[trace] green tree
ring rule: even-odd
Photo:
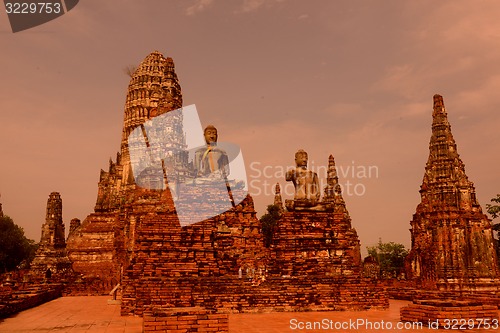
[[[264,243],[266,247],[269,247],[272,242],[274,229],[278,220],[280,219],[281,215],[281,211],[279,205],[267,205],[267,213],[263,215],[260,219],[262,226],[262,230],[264,237]]]
[[[493,205],[491,204],[486,204],[487,212],[491,215],[493,219],[497,218],[500,214],[500,194],[496,194],[498,195],[496,197],[491,199],[490,201],[496,203],[498,203]]]
[[[404,262],[405,258],[408,253],[404,246],[404,245],[392,242],[387,243],[383,243],[381,238],[376,246],[367,247],[368,254],[376,259],[380,266],[381,272],[381,276],[385,278],[396,277],[400,275],[404,270]]]
[[[491,199],[490,201],[497,204],[486,204],[487,211],[492,217],[492,219],[496,219],[500,214],[500,194],[496,194],[498,195],[496,197]],[[494,239],[497,256],[499,264],[500,265],[500,232],[500,223],[495,223],[492,225],[492,229],[496,232],[496,238]]]
[[[14,269],[20,265],[27,265],[33,259],[36,248],[35,242],[25,237],[23,229],[15,224],[13,220],[8,216],[5,215],[0,218],[0,271],[6,272]]]

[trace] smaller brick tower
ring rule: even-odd
[[[465,173],[465,166],[458,153],[448,120],[442,96],[434,95],[434,101],[432,131],[429,147],[430,151],[420,191],[421,199],[411,222],[412,247],[407,259],[408,275],[422,287],[443,290],[496,290],[500,284],[500,274],[493,242],[491,222],[483,212],[477,199],[474,186]]]
[[[49,197],[47,204],[46,217],[46,221],[42,226],[42,233],[40,242],[34,259],[31,265],[31,271],[34,279],[63,280],[69,276],[67,275],[72,273],[71,263],[66,253],[65,228],[62,217],[62,200],[58,192],[52,192]]]

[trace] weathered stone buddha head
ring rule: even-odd
[[[216,144],[217,143],[218,133],[217,135],[217,130],[213,125],[209,125],[205,128],[204,133],[205,140],[207,144],[208,145]]]
[[[297,167],[301,167],[305,168],[307,167],[308,157],[308,153],[301,149],[297,151],[295,155],[295,162]]]

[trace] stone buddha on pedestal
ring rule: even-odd
[[[198,183],[202,183],[206,181],[221,180],[225,180],[230,173],[228,156],[226,152],[217,146],[217,137],[218,139],[217,129],[212,125],[205,127],[204,134],[206,146],[197,150],[194,156],[194,167],[196,182]]]
[[[317,173],[307,169],[308,155],[304,150],[299,150],[295,155],[296,168],[286,172],[286,181],[290,181],[294,184],[295,190],[294,200],[286,200],[285,205],[288,210],[322,210],[324,207],[319,203],[320,199],[320,188]]]

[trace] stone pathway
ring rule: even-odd
[[[29,332],[70,332],[123,333],[137,333],[142,332],[142,318],[136,317],[120,317],[120,305],[108,305],[107,300],[111,298],[108,296],[78,296],[76,297],[62,297],[34,308],[22,312],[12,317],[0,321],[0,332],[10,333]]]
[[[466,332],[471,333],[476,332],[487,333],[494,332],[499,333],[500,329],[447,330],[430,328],[425,325],[421,328],[416,326],[398,327],[399,319],[399,308],[409,302],[391,300],[389,309],[385,310],[330,312],[303,312],[299,313],[289,312],[245,314],[234,314],[229,316],[229,327],[231,333],[243,333],[320,332],[409,332]],[[82,297],[63,297],[44,304],[38,307],[24,311],[12,317],[0,321],[0,332],[10,333],[45,332],[78,332],[115,333],[119,332],[132,333],[142,332],[142,318],[129,316],[121,317],[119,305],[107,305],[108,296],[84,296]],[[315,322],[323,327],[313,328]]]

